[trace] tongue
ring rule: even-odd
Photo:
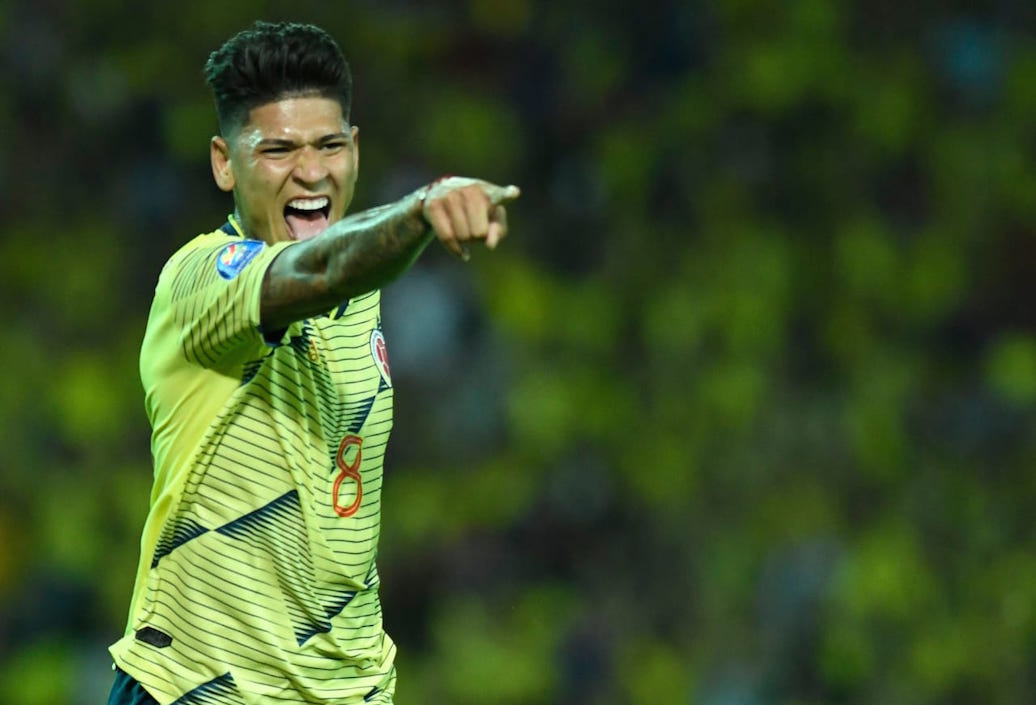
[[[306,211],[292,210],[285,214],[285,219],[293,239],[298,240],[307,240],[320,234],[328,225],[327,219],[322,211]]]

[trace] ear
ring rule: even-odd
[[[226,193],[232,191],[235,184],[229,146],[225,139],[220,136],[214,136],[210,143],[210,158],[214,180],[219,188]]]
[[[355,176],[358,172],[359,162],[359,130],[357,126],[354,125],[350,127],[351,132],[351,136],[353,144],[353,173]]]

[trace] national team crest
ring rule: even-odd
[[[218,256],[216,263],[217,270],[221,277],[228,280],[232,280],[239,275],[246,265],[258,255],[264,247],[264,243],[256,240],[242,240],[225,246]]]
[[[388,386],[392,386],[386,345],[384,336],[381,330],[375,329],[372,333],[370,341],[371,353],[375,363],[384,381]]]

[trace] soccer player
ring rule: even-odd
[[[358,169],[358,130],[350,124],[351,76],[339,47],[323,30],[311,25],[257,23],[212,52],[204,71],[215,98],[220,134],[211,140],[211,166],[217,187],[233,194],[234,212],[220,228],[191,240],[169,259],[159,278],[140,355],[140,372],[151,426],[155,477],[126,632],[110,649],[117,672],[108,704],[391,703],[395,687],[394,645],[383,629],[375,561],[379,532],[383,456],[392,421],[392,383],[379,311],[379,288],[404,271],[433,239],[464,260],[472,241],[494,248],[507,233],[505,203],[519,196],[517,187],[447,176],[389,205],[346,217]]]

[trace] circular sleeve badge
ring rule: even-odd
[[[380,329],[375,329],[371,335],[370,343],[371,353],[376,366],[383,380],[388,386],[392,386],[387,352],[387,348],[384,336]]]
[[[228,281],[237,277],[248,263],[254,259],[263,249],[265,245],[262,241],[252,240],[243,240],[226,245],[220,252],[216,260],[216,268],[220,276]]]

